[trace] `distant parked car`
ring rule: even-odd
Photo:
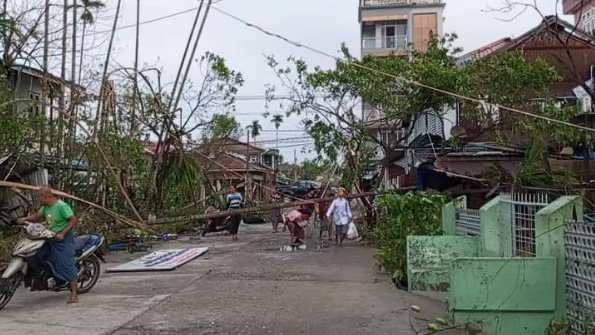
[[[297,181],[291,185],[291,190],[293,193],[292,195],[297,198],[304,199],[311,188],[312,189],[318,189],[321,187],[321,183],[315,181],[303,180],[299,180],[301,181]]]

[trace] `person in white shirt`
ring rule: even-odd
[[[338,188],[338,196],[331,204],[326,213],[327,218],[331,218],[335,226],[335,239],[336,245],[342,247],[342,244],[347,235],[350,222],[353,218],[349,202],[346,198],[347,192],[344,188]]]

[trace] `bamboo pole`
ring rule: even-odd
[[[143,227],[142,223],[131,220],[115,212],[96,204],[78,197],[70,195],[70,194],[52,189],[52,193],[58,196],[79,202],[86,204],[92,207],[102,211],[117,220],[127,224],[128,227],[137,228],[141,228]],[[42,187],[38,186],[34,186],[26,184],[13,182],[0,181],[0,187],[15,188],[25,190],[33,191],[37,191]]]
[[[254,207],[236,210],[217,212],[218,213],[202,214],[204,213],[168,218],[164,218],[148,221],[146,224],[147,226],[162,225],[185,221],[226,217],[232,215],[237,215],[261,211],[268,211],[276,209],[294,208],[313,203],[319,203],[325,201],[331,201],[335,198],[323,198],[319,199],[314,199],[305,201],[298,201],[290,203],[280,204],[274,204]],[[353,199],[367,197],[376,195],[376,192],[367,192],[364,193],[348,195],[346,199]],[[407,193],[410,189],[404,189],[402,190],[397,190],[397,192]],[[129,228],[124,226],[119,226],[116,228]]]

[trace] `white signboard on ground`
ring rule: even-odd
[[[208,251],[208,247],[202,247],[200,248],[172,249],[156,251],[131,262],[125,263],[116,267],[107,269],[107,272],[131,272],[154,271],[169,271],[174,269],[202,255]]]

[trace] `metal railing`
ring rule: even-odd
[[[549,205],[547,194],[522,194],[514,193],[512,194],[502,194],[502,200],[507,205],[507,210],[512,220],[512,255],[518,257],[536,257],[535,217],[538,211]]]
[[[384,37],[378,40],[374,37],[364,37],[362,41],[362,47],[364,51],[385,50],[385,49],[398,50],[406,50],[408,45],[407,36],[397,36],[393,37]]]
[[[468,209],[458,209],[457,212],[457,218],[455,226],[457,235],[466,236],[479,236],[481,233],[480,214],[480,210]]]
[[[565,239],[566,273],[566,291],[567,315],[571,329],[571,334],[576,335],[591,334],[595,333],[595,224],[588,222],[574,222],[565,224]]]
[[[362,0],[361,4],[365,7],[386,6],[400,5],[415,4],[438,4],[442,3],[442,0]]]

